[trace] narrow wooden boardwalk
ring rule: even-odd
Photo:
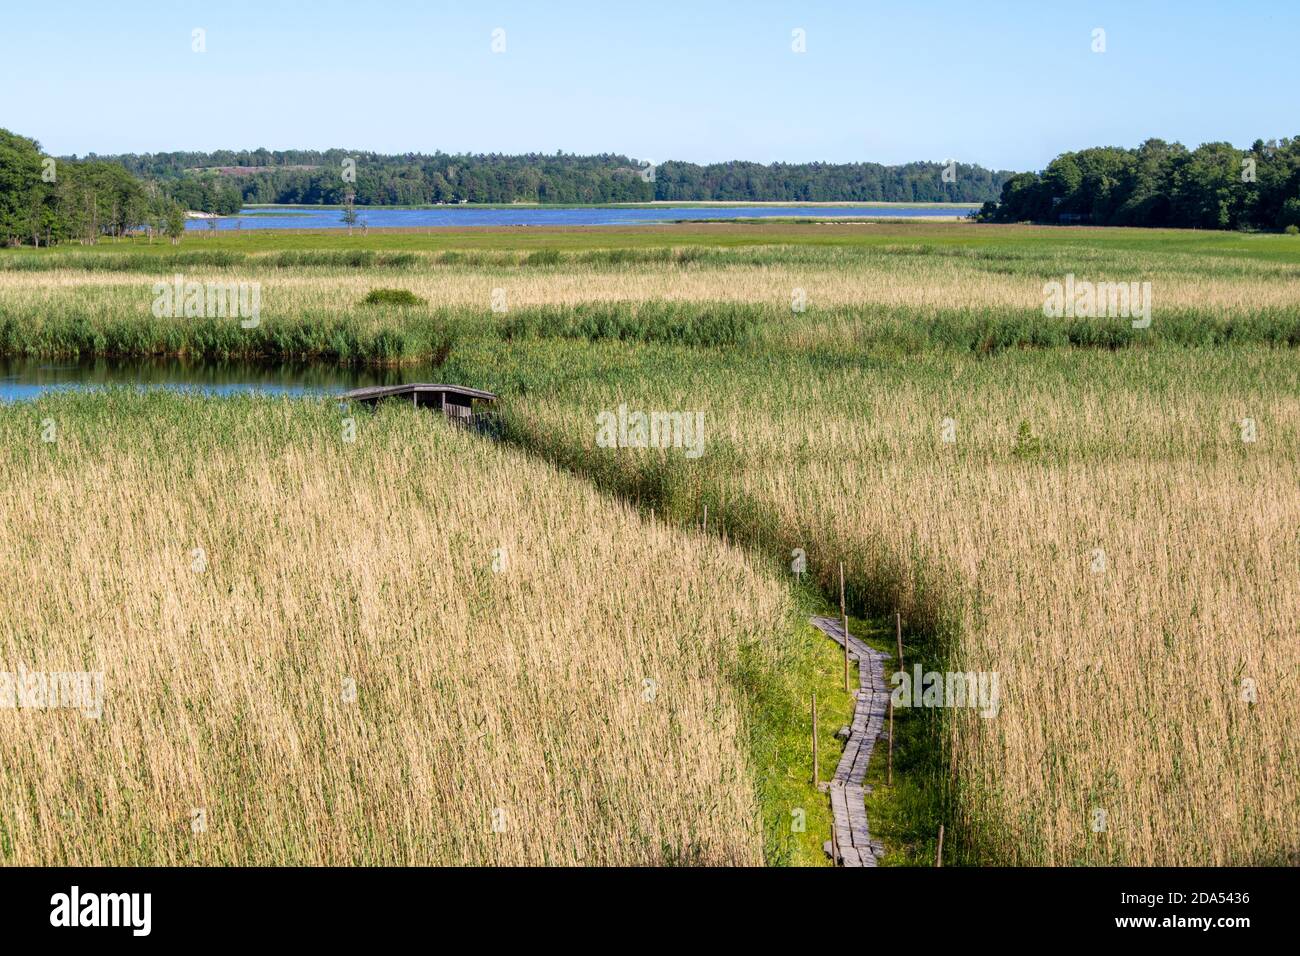
[[[864,781],[876,741],[883,734],[890,694],[884,678],[883,662],[891,656],[871,648],[855,637],[847,635],[850,659],[857,659],[859,666],[859,682],[853,719],[843,753],[829,788],[834,821],[833,840],[828,844],[830,855],[840,864],[846,866],[876,866],[884,847],[870,836],[864,800],[866,791]],[[847,638],[840,620],[825,617],[812,617],[811,622],[843,647]]]

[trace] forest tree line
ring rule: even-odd
[[[670,201],[911,202],[985,202],[978,218],[994,222],[1038,222],[1221,229],[1300,229],[1300,138],[1255,142],[1248,151],[1215,142],[1194,149],[1152,138],[1135,149],[1102,147],[1061,154],[1040,173],[1009,173],[966,164],[912,163],[906,165],[732,162],[706,165],[668,161],[654,165],[619,155],[508,155],[388,154],[326,150],[179,152],[60,158],[46,156],[34,140],[0,129],[0,245],[43,245],[72,240],[88,243],[141,230],[180,241],[188,210],[232,216],[245,204],[419,205],[441,203],[588,203]]]
[[[170,236],[175,243],[185,229],[186,208],[153,183],[143,182],[118,163],[100,160],[68,161],[43,155],[37,142],[0,128],[0,245],[51,245],[72,239],[91,245],[104,236],[120,236],[139,229]]]
[[[269,204],[341,204],[351,192],[359,205],[418,205],[444,203],[591,203],[673,201],[792,201],[980,202],[997,197],[1011,173],[967,164],[911,163],[905,165],[804,163],[765,165],[740,161],[707,165],[670,161],[656,165],[613,154],[452,155],[443,153],[391,155],[363,152],[258,149],[253,151],[179,152],[101,157],[118,163],[137,176],[157,181],[190,201],[189,208],[222,213],[218,201]]]
[[[1012,175],[1002,187],[1000,201],[985,203],[978,218],[994,222],[1077,222],[1098,225],[1223,229],[1300,230],[1300,139],[1257,140],[1248,150],[1240,150],[1227,143],[1207,143],[1191,151],[1181,144],[1151,138],[1135,149],[1102,147],[1061,154],[1041,172]]]

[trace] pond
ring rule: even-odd
[[[17,358],[0,360],[0,403],[34,399],[48,392],[122,386],[168,389],[214,395],[253,393],[301,396],[338,394],[356,387],[438,381],[437,369],[421,366],[394,368],[355,367],[287,363],[261,364],[242,362],[188,362],[174,358],[158,359],[112,360],[108,359],[60,360]]]
[[[629,225],[662,223],[685,219],[720,219],[788,217],[849,217],[853,218],[896,217],[917,218],[964,215],[978,207],[965,205],[919,206],[790,205],[607,207],[474,206],[469,204],[414,208],[373,206],[356,208],[360,221],[373,228],[424,227]],[[263,207],[245,207],[237,216],[215,219],[218,230],[251,230],[345,228],[338,207]],[[189,230],[209,229],[208,220],[197,219],[186,223]]]

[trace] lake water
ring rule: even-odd
[[[230,395],[244,393],[299,396],[335,395],[356,387],[439,381],[436,369],[416,366],[393,369],[283,363],[262,365],[249,363],[189,363],[175,359],[57,361],[59,360],[0,359],[0,402],[31,400],[47,392],[122,386],[190,391],[210,395]]]
[[[960,207],[784,206],[767,205],[710,207],[662,206],[647,208],[593,207],[559,208],[529,206],[493,208],[465,205],[452,205],[421,209],[382,207],[357,207],[359,218],[372,228],[414,227],[631,225],[661,223],[684,219],[721,219],[787,217],[897,217],[916,218],[962,215],[976,207]],[[303,229],[344,228],[339,208],[277,207],[244,208],[238,216],[218,219],[218,229]],[[190,220],[186,227],[191,230],[209,229],[206,220]]]

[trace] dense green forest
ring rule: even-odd
[[[104,235],[120,235],[144,227],[152,238],[153,233],[167,234],[176,242],[184,228],[185,210],[155,184],[142,182],[119,164],[106,161],[66,161],[44,156],[36,142],[0,128],[0,245],[30,244],[44,246],[71,239],[92,244]]]
[[[891,167],[877,164],[762,164],[739,162],[705,165],[668,161],[653,167],[619,155],[451,155],[442,153],[393,155],[339,150],[258,151],[181,152],[93,157],[119,163],[135,175],[162,183],[189,208],[221,212],[237,203],[339,204],[350,191],[361,205],[410,205],[459,202],[488,203],[538,202],[543,203],[646,202],[656,200],[979,202],[996,197],[1011,173],[958,163],[945,178],[944,164],[923,162]],[[344,179],[344,171],[355,172],[355,180]]]
[[[1081,222],[1099,225],[1154,226],[1214,229],[1300,229],[1300,137],[1273,141],[1257,140],[1249,150],[1239,150],[1227,143],[1207,143],[1192,151],[1180,144],[1151,138],[1135,149],[1102,147],[1061,154],[1043,172],[1014,175],[1003,184],[1000,202],[987,202],[979,215],[984,221]]]

